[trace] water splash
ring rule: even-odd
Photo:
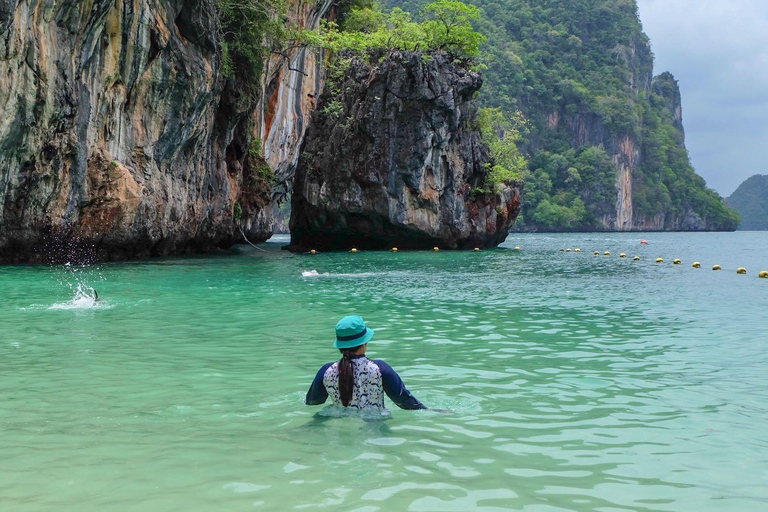
[[[111,306],[104,302],[103,297],[99,297],[97,286],[107,280],[98,264],[66,262],[60,265],[51,265],[52,278],[57,282],[58,287],[68,290],[69,300],[53,304],[47,309],[56,310],[76,310],[99,309],[109,309]]]
[[[93,309],[108,309],[112,307],[99,299],[97,291],[92,287],[83,283],[76,283],[74,290],[72,299],[66,302],[54,304],[48,309],[53,310],[70,310]]]

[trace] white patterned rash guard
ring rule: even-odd
[[[408,391],[397,373],[385,362],[381,360],[371,360],[362,355],[352,357],[354,381],[353,394],[348,407],[360,410],[385,410],[384,393],[399,407],[403,409],[426,409],[426,407]],[[333,362],[323,366],[317,374],[309,390],[305,401],[306,405],[319,405],[325,403],[329,396],[334,405],[342,406],[339,389],[338,362]]]

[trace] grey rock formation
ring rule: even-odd
[[[250,112],[244,111],[232,88],[222,79],[213,0],[73,1],[28,0],[21,2],[0,0],[0,243],[0,260],[42,260],[51,234],[61,230],[95,245],[101,259],[206,251],[226,246],[241,237],[233,220],[236,202],[243,201],[241,222],[254,240],[268,237],[270,220],[258,206],[269,201],[249,175]]]
[[[17,0],[0,0],[0,33],[1,33],[8,29],[11,22],[12,16],[17,4]]]
[[[652,83],[652,91],[660,97],[663,101],[663,107],[669,112],[674,127],[676,128],[680,147],[685,148],[685,133],[683,124],[682,105],[682,100],[678,82],[670,72],[666,72],[654,77]]]
[[[504,240],[519,211],[519,184],[500,184],[492,191],[485,191],[489,153],[474,126],[476,110],[473,98],[483,83],[481,78],[444,54],[427,55],[411,52],[393,52],[380,59],[374,56],[372,65],[358,58],[353,60],[340,83],[327,85],[305,139],[295,176],[291,220],[292,250],[340,250],[352,247],[380,249],[396,246],[400,248],[464,248],[496,246]]]

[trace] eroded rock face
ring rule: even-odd
[[[340,250],[352,247],[380,249],[396,246],[400,248],[464,248],[496,246],[504,240],[519,211],[519,188],[513,184],[498,185],[494,191],[485,191],[489,153],[473,125],[477,111],[472,99],[482,84],[482,78],[443,54],[427,55],[411,52],[393,52],[372,66],[359,59],[353,61],[341,83],[327,85],[304,141],[295,176],[291,220],[292,250]]]
[[[291,46],[272,55],[265,64],[262,97],[254,115],[255,136],[261,141],[265,161],[275,176],[274,194],[276,199],[283,201],[289,193],[302,142],[316,104],[325,84],[325,52],[321,49],[298,46]],[[318,29],[322,19],[336,19],[336,2],[329,0],[316,1],[298,0],[289,4],[287,15],[289,24],[311,30]]]
[[[232,220],[236,202],[244,198],[243,222],[254,240],[269,236],[269,221],[259,207],[262,191],[248,177],[247,155],[251,134],[245,122],[249,116],[221,76],[213,0],[150,0],[106,1],[0,0],[0,260],[43,260],[46,234],[63,228],[84,241],[95,244],[102,259],[206,251],[229,245],[241,236]]]

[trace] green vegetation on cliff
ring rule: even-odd
[[[522,111],[530,126],[523,148],[530,157],[529,173],[523,200],[523,215],[518,225],[532,229],[571,230],[628,228],[617,224],[617,181],[620,164],[632,169],[632,229],[734,229],[739,218],[695,173],[684,145],[679,94],[675,79],[667,73],[652,80],[653,58],[647,36],[643,33],[635,0],[473,0],[483,13],[474,26],[488,41],[481,48],[481,60],[487,67],[481,98],[483,104],[510,113]],[[388,6],[415,12],[423,11],[423,0],[389,0]]]
[[[479,99],[496,121],[493,129],[482,130],[497,159],[491,181],[526,178],[522,212],[517,225],[520,229],[568,230],[639,229],[736,229],[740,217],[695,173],[685,146],[680,95],[675,79],[669,72],[653,78],[653,55],[639,19],[636,0],[473,0],[473,6],[452,0],[390,0],[384,12],[367,0],[342,1],[337,12],[338,23],[328,22],[317,32],[296,30],[277,22],[285,11],[285,0],[217,0],[221,22],[221,36],[226,72],[249,94],[249,84],[256,84],[265,57],[286,41],[302,45],[323,46],[334,56],[328,84],[347,66],[351,54],[372,57],[388,50],[425,51],[444,51],[476,68],[484,68],[485,83]],[[339,106],[331,102],[325,107],[330,114]],[[499,124],[498,112],[509,121]]]
[[[288,30],[282,19],[285,14],[287,5],[286,0],[215,0],[218,16],[219,40],[222,50],[223,72],[226,77],[235,81],[238,90],[242,91],[249,102],[255,100],[258,94],[263,67],[273,48],[278,48],[288,36]]]
[[[768,175],[754,175],[742,183],[732,195],[728,197],[727,203],[741,215],[742,221],[739,229],[748,230],[768,230]]]
[[[425,6],[422,12],[424,20],[419,22],[412,20],[412,14],[396,7],[389,12],[383,12],[373,5],[352,9],[345,18],[342,28],[334,22],[326,23],[319,35],[319,39],[307,41],[326,47],[336,53],[344,51],[365,55],[381,50],[430,51],[445,51],[455,57],[470,60],[477,56],[480,46],[487,39],[472,28],[472,22],[480,19],[480,11],[477,7],[452,0],[440,0]]]
[[[505,183],[523,181],[527,167],[527,163],[517,146],[523,138],[521,130],[524,126],[524,121],[520,116],[508,117],[500,109],[490,108],[484,108],[478,112],[478,123],[481,135],[484,141],[489,147],[494,164],[489,173],[489,180],[491,185]]]
[[[305,34],[306,43],[321,46],[332,52],[332,63],[329,71],[327,87],[333,96],[340,95],[339,82],[354,57],[367,59],[380,56],[381,52],[396,50],[413,51],[424,51],[423,58],[430,59],[434,54],[429,52],[445,52],[453,58],[462,60],[469,65],[473,64],[485,37],[474,30],[472,23],[480,19],[480,11],[477,7],[452,0],[440,0],[425,6],[422,12],[423,21],[412,21],[411,14],[395,7],[389,12],[383,12],[377,6],[369,5],[351,9],[345,16],[341,28],[334,22],[325,24],[318,35]],[[507,116],[499,109],[487,108],[480,111],[477,121],[477,128],[490,149],[495,164],[489,169],[484,191],[499,184],[523,180],[527,164],[518,147],[522,137],[519,128],[524,124],[521,116]],[[338,118],[343,112],[343,105],[335,99],[328,102],[323,108],[323,113]]]

